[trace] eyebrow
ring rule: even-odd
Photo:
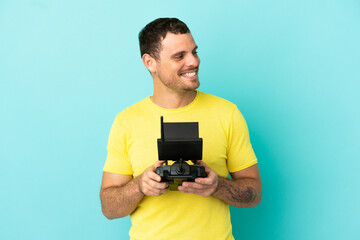
[[[171,57],[175,57],[176,55],[180,55],[186,53],[186,51],[180,51],[178,52],[177,52],[171,55]],[[198,48],[198,46],[197,46],[191,51],[196,51]]]

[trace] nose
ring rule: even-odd
[[[198,67],[200,63],[200,60],[197,54],[189,54],[187,58],[186,66],[187,65],[189,67]]]

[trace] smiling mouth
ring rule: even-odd
[[[185,77],[185,78],[190,80],[197,79],[198,71],[196,70],[192,72],[189,72],[180,74],[180,76]]]

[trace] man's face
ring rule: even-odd
[[[159,54],[159,58],[156,62],[156,68],[155,77],[157,77],[163,85],[172,90],[178,92],[191,91],[197,89],[200,84],[198,78],[198,72],[200,60],[197,54],[197,47],[191,34],[190,33],[184,34],[177,34],[167,33],[166,37],[161,41],[162,46]]]

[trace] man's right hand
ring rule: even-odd
[[[147,168],[142,175],[139,176],[139,186],[140,190],[144,195],[151,196],[159,196],[165,193],[168,189],[168,183],[166,182],[159,182],[161,181],[161,177],[155,173],[156,168],[162,165],[165,161],[157,161],[155,164]]]

